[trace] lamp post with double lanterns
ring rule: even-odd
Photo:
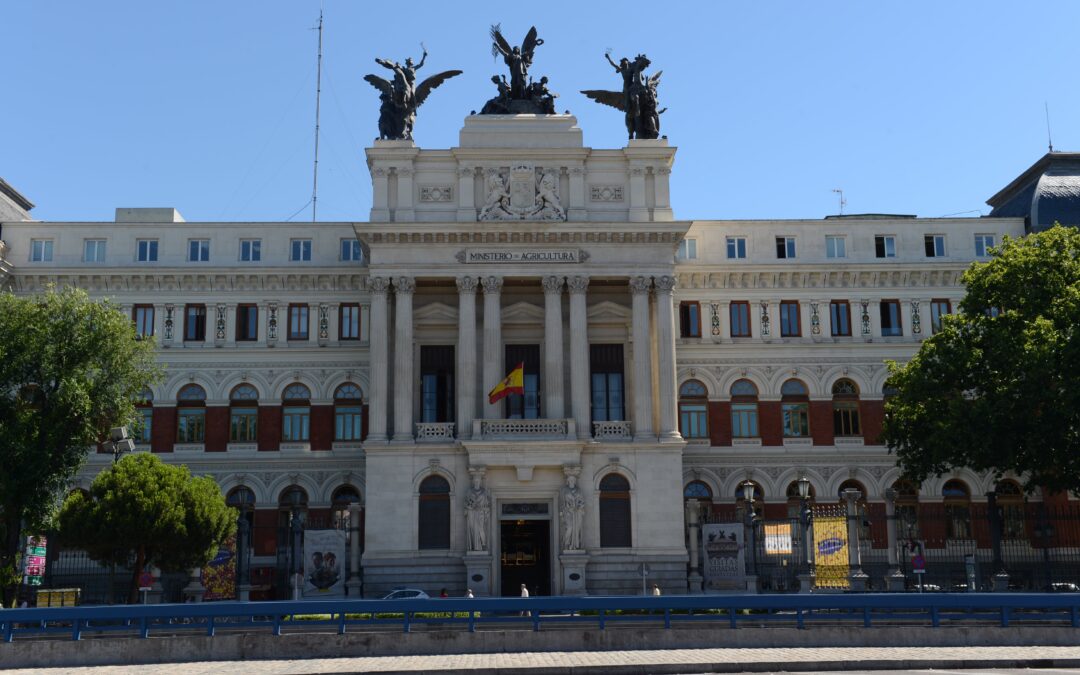
[[[133,439],[129,437],[128,430],[126,426],[112,428],[110,431],[110,439],[102,444],[110,450],[113,455],[113,463],[116,464],[119,460],[123,453],[133,451],[135,447],[135,443]]]
[[[798,576],[800,583],[800,593],[810,593],[813,585],[814,575],[811,566],[812,544],[809,533],[811,515],[809,506],[810,488],[810,482],[804,474],[798,479],[797,484],[800,503],[800,519],[801,563]]]

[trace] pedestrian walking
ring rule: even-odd
[[[652,595],[655,596],[660,596],[662,595],[661,590],[658,584],[653,584],[652,591]]]
[[[474,598],[474,594],[472,590],[473,589],[467,589],[466,592],[465,597],[468,598]]]
[[[525,583],[520,584],[521,594],[521,598],[529,598],[530,596],[529,592]],[[521,616],[528,616],[529,614],[527,610],[523,610],[521,613]]]

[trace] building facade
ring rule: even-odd
[[[1013,210],[994,218],[923,218],[877,215],[777,221],[676,220],[667,189],[677,150],[665,140],[635,140],[618,149],[587,148],[572,115],[468,116],[456,148],[418,149],[409,141],[378,141],[366,151],[374,198],[368,221],[333,223],[187,223],[173,209],[118,209],[115,223],[34,222],[25,199],[6,198],[0,245],[0,285],[22,295],[71,284],[118,303],[142,335],[155,339],[168,376],[145,396],[137,448],[212,476],[252,525],[252,585],[267,598],[282,593],[282,560],[296,511],[309,527],[332,527],[350,520],[361,545],[351,592],[378,597],[397,585],[516,596],[522,583],[538,594],[640,592],[643,574],[669,592],[701,591],[687,539],[685,498],[697,499],[704,517],[723,519],[742,499],[741,485],[751,481],[765,517],[790,515],[796,480],[807,478],[816,501],[834,501],[843,488],[858,488],[869,512],[878,513],[890,488],[919,503],[978,502],[996,487],[989,477],[963,471],[916,486],[899,485],[894,459],[879,441],[888,360],[905,361],[959,304],[962,272],[1007,236],[1021,236],[1033,226],[1018,182],[994,198]],[[522,363],[524,391],[491,404],[487,392]],[[94,454],[79,479],[84,487],[112,459]]]

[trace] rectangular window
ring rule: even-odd
[[[896,300],[881,300],[880,306],[881,332],[882,336],[901,336],[902,334],[900,301]]]
[[[851,336],[850,313],[850,306],[848,301],[844,300],[832,300],[830,304],[831,332],[832,336],[842,336],[847,337]]]
[[[804,403],[784,403],[782,406],[783,428],[783,435],[786,437],[804,437],[809,435],[808,410],[808,404]]]
[[[311,261],[312,243],[310,239],[292,239],[290,242],[290,261]]]
[[[680,302],[680,324],[681,336],[685,338],[690,337],[701,337],[700,304],[695,301]]]
[[[236,341],[256,341],[258,338],[258,309],[257,305],[251,304],[241,304],[237,306],[236,323]]]
[[[198,342],[205,341],[206,329],[206,306],[201,305],[186,305],[185,310],[184,341],[194,341]]]
[[[781,301],[779,307],[780,313],[781,337],[798,337],[801,335],[799,311],[799,303],[796,301]]]
[[[31,239],[30,262],[51,262],[53,259],[53,240],[49,239]]]
[[[106,250],[106,240],[102,239],[86,239],[84,242],[84,262],[104,262]]]
[[[188,243],[188,261],[193,262],[207,262],[209,259],[210,240],[206,239],[191,239]]]
[[[335,405],[335,440],[342,441],[359,441],[362,437],[362,406],[358,404]]]
[[[339,340],[360,340],[360,308],[359,304],[353,304],[345,303],[340,306],[339,327]]]
[[[796,241],[794,237],[776,237],[776,251],[778,259],[791,259],[796,257]]]
[[[682,260],[691,260],[696,259],[696,239],[690,238],[681,240],[678,248],[677,259]]]
[[[188,408],[182,407],[177,409],[177,443],[203,443],[205,438],[205,408],[199,407]]]
[[[240,242],[240,261],[245,262],[256,262],[261,261],[261,239],[242,239]]]
[[[355,239],[341,239],[341,260],[349,262],[357,262],[363,259],[361,246],[359,241]]]
[[[748,301],[733,301],[730,306],[730,334],[732,338],[739,337],[751,337],[750,317],[750,306]]]
[[[828,235],[825,237],[826,249],[826,258],[846,258],[846,244],[845,237],[837,235]]]
[[[152,435],[152,427],[153,409],[151,406],[137,407],[138,418],[138,427],[135,434],[135,442],[143,445],[151,443]]]
[[[842,437],[856,437],[861,436],[860,420],[858,403],[854,401],[835,402],[833,407],[834,427],[834,435]]]
[[[733,403],[731,408],[732,412],[732,430],[734,438],[756,438],[759,436],[758,427],[757,403]]]
[[[158,250],[159,242],[155,239],[139,239],[137,242],[137,262],[158,262]]]
[[[745,259],[747,255],[746,237],[726,237],[727,259]]]
[[[310,406],[283,407],[282,421],[283,419],[282,436],[282,441],[303,442],[309,441],[310,436]]]
[[[680,432],[684,438],[693,439],[709,438],[709,433],[707,421],[707,403],[703,401],[681,401],[679,405],[679,426]]]
[[[288,340],[309,340],[309,305],[289,304],[289,323]]]
[[[420,350],[421,365],[421,421],[429,423],[449,423],[455,420],[454,394],[455,368],[455,349],[453,345],[423,345]]]
[[[990,249],[995,246],[995,235],[991,234],[976,234],[974,238],[975,242],[975,256],[981,258],[990,256]]]
[[[141,338],[154,336],[154,305],[135,305],[133,309],[133,319],[137,336]]]
[[[591,344],[590,349],[591,409],[592,421],[625,421],[624,397],[623,344]]]
[[[505,414],[507,419],[536,419],[540,417],[539,376],[540,350],[539,345],[528,345],[512,344],[505,346],[504,357],[504,372],[508,373],[520,363],[524,363],[524,375],[523,379],[524,395],[512,394],[505,398]]]
[[[875,237],[875,254],[877,258],[892,258],[896,257],[895,237],[891,235],[879,235]]]
[[[947,315],[951,313],[951,304],[949,300],[945,299],[933,299],[930,304],[931,318],[931,329],[934,334],[940,332],[942,325],[942,316]]]
[[[258,411],[258,407],[240,408],[235,407],[231,409],[230,431],[230,442],[257,442],[257,431]]]
[[[943,257],[946,255],[945,246],[945,235],[924,235],[924,241],[925,253],[926,257]]]

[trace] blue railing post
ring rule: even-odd
[[[936,628],[940,626],[940,619],[939,610],[937,606],[932,606],[930,611],[931,615],[931,625]]]
[[[534,632],[539,632],[540,628],[540,613],[538,609],[532,609],[531,612],[533,627]]]
[[[3,624],[4,628],[4,641],[7,643],[11,643],[13,640],[13,636],[14,622],[8,621]],[[1074,609],[1074,619],[1075,617],[1075,607]]]
[[[475,622],[476,624],[475,618],[476,612],[471,610],[469,611],[468,626],[468,632],[473,633],[476,629]]]
[[[140,637],[144,639],[148,638],[149,632],[148,618],[144,616],[140,620]]]
[[[671,612],[670,608],[665,608],[664,613],[664,625],[665,629],[671,629]]]
[[[868,628],[871,627],[871,608],[864,606],[863,609],[863,625]]]
[[[403,633],[409,633],[411,629],[410,622],[411,612],[407,611],[403,612]]]
[[[213,637],[215,634],[215,616],[209,616],[207,622],[207,629],[206,633],[208,637]]]
[[[72,639],[75,641],[81,640],[81,619],[73,619]]]
[[[273,623],[272,634],[275,636],[281,636],[281,616],[275,613]]]
[[[605,630],[605,610],[601,609],[598,613],[598,626],[600,630]]]
[[[346,632],[346,614],[343,610],[339,616],[338,634],[343,636]]]
[[[1008,627],[1009,623],[1010,615],[1010,611],[1009,607],[1003,605],[1000,610],[1000,614],[1001,624],[1002,627]]]
[[[798,629],[805,629],[805,622],[802,609],[796,609],[796,623]]]
[[[1074,606],[1070,607],[1071,619],[1071,624],[1073,628],[1080,627],[1080,607]]]
[[[730,628],[735,629],[737,628],[737,614],[738,610],[733,607],[729,607],[729,614]]]

